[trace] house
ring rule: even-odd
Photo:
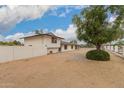
[[[66,42],[62,41],[64,40],[64,38],[57,36],[52,33],[46,33],[44,34],[37,34],[29,36],[25,36],[24,39],[24,46],[41,46],[41,49],[46,49],[47,50],[47,54],[55,53],[60,52],[69,51],[74,50],[79,48],[79,45]]]
[[[64,39],[64,38],[57,36],[52,33],[48,33],[38,34],[35,33],[35,34],[28,36],[30,35],[23,37],[24,41],[24,46],[0,46],[0,62],[5,62],[15,60],[30,58],[39,56],[43,56],[48,54],[60,52],[71,51],[77,49],[81,48],[80,47],[80,46],[74,43],[65,42]]]
[[[74,43],[67,42],[63,41],[61,41],[61,44],[60,51],[64,52],[65,51],[70,51],[75,50],[80,48],[80,46],[78,44]]]

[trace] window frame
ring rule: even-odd
[[[57,43],[57,38],[56,37],[52,37],[51,39],[51,43]]]
[[[71,49],[73,49],[73,45],[71,45]]]
[[[64,45],[64,50],[67,50],[67,45]]]

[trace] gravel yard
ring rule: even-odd
[[[5,63],[1,63],[0,66],[0,87],[47,87],[51,88],[55,87],[59,88],[57,87],[63,88],[63,87],[67,88],[72,87],[98,87],[124,87],[124,59],[122,59],[112,54],[111,55],[111,60],[106,62],[101,62],[88,60],[85,58],[85,54],[89,49],[84,48],[79,50],[68,52],[53,54],[40,57],[31,58],[29,59],[21,60]]]

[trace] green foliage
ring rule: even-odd
[[[102,44],[110,42],[114,40],[118,40],[116,39],[121,38],[124,36],[124,33],[122,29],[121,28],[122,22],[123,24],[122,20],[124,17],[124,11],[121,10],[124,10],[123,6],[105,6],[101,5],[103,6],[90,6],[82,10],[82,11],[79,15],[75,15],[73,18],[73,22],[77,28],[76,35],[77,33],[77,37],[80,41],[82,40],[88,43],[94,44],[98,50],[99,50]],[[108,21],[108,20],[110,16],[116,16],[115,20],[112,23]]]
[[[84,45],[81,45],[81,47],[89,48],[93,48],[96,47],[92,44],[88,43]]]
[[[110,60],[110,56],[109,53],[105,52],[107,51],[99,50],[92,50],[88,52],[87,51],[86,57],[87,59],[101,61],[106,61]]]
[[[11,42],[15,45],[21,45],[21,42],[15,40],[16,41]]]
[[[124,15],[124,6],[114,5],[110,6],[108,7],[110,8],[108,8],[111,13],[115,15],[117,15],[117,17],[115,21],[113,22],[117,25],[115,26],[116,28],[120,26],[120,24],[123,24],[121,26],[123,26],[124,20],[123,21]]]
[[[12,46],[19,45],[23,45],[18,41],[6,42],[0,41],[0,45]]]

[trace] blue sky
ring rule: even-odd
[[[14,26],[13,26],[9,29],[6,30],[8,31],[2,31],[1,34],[5,36],[11,35],[19,32],[22,33],[20,32],[25,33],[30,32],[37,29],[41,29],[45,30],[43,29],[50,31],[55,31],[57,29],[61,29],[66,30],[71,23],[72,25],[72,19],[73,15],[78,14],[79,14],[83,6],[55,6],[52,8],[47,10],[43,15],[43,16],[30,20],[26,20],[26,19],[18,23],[14,24]],[[15,11],[14,9],[11,11]]]
[[[3,5],[5,6],[0,6],[0,41],[7,40],[18,40],[19,38],[24,36],[28,34],[28,35],[33,34],[32,31],[36,30],[41,29],[45,31],[52,32],[57,35],[66,39],[67,40],[77,40],[75,30],[76,32],[76,27],[73,25],[72,20],[73,16],[80,13],[86,6],[71,6],[67,5],[59,6],[41,5],[42,6],[28,5],[24,6],[19,5],[15,6],[9,5],[10,6]],[[109,20],[111,22],[117,17],[110,17]]]

